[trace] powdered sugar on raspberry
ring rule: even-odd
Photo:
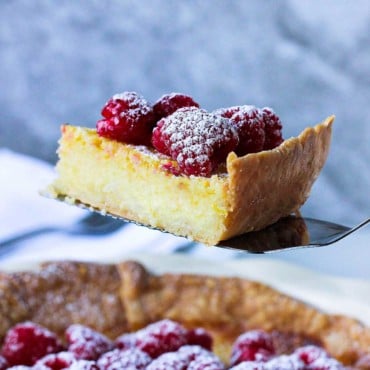
[[[98,358],[102,354],[112,349],[114,344],[106,337],[102,334],[95,331],[88,327],[78,324],[74,324],[67,328],[66,333],[69,344],[68,351],[72,352],[77,359],[94,360]]]
[[[205,176],[209,176],[218,164],[225,160],[227,154],[235,148],[238,142],[238,136],[236,131],[231,125],[229,120],[219,115],[208,113],[204,110],[193,107],[188,107],[179,109],[171,115],[161,120],[158,125],[154,130],[153,135],[159,130],[162,138],[161,144],[166,146],[167,152],[177,161],[182,172],[188,175]]]
[[[136,348],[129,348],[131,349],[123,350],[115,349],[115,350],[108,352],[101,356],[97,362],[99,369],[104,370],[118,370],[125,369],[138,370],[145,369],[148,364],[152,361],[151,357],[146,353]]]

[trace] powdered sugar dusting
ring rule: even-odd
[[[180,108],[174,113],[161,121],[157,127],[160,131],[171,157],[177,161],[181,169],[184,173],[189,175],[193,174],[203,176],[209,176],[217,164],[223,161],[228,153],[235,147],[238,141],[237,131],[233,128],[228,119],[216,114],[208,113],[205,110],[194,107]]]
[[[151,357],[147,354],[139,349],[135,348],[129,348],[131,349],[122,350],[116,349],[112,351],[108,352],[101,356],[97,363],[98,367],[102,370],[119,370],[123,369],[132,370],[138,370],[145,369],[148,364],[152,361]]]

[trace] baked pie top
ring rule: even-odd
[[[155,275],[151,273],[142,265],[133,261],[128,261],[115,265],[104,265],[89,263],[67,262],[55,262],[43,264],[38,272],[0,273],[0,338],[4,338],[7,331],[17,323],[31,320],[48,328],[61,336],[70,324],[77,323],[86,325],[112,338],[116,337],[124,332],[134,331],[158,320],[169,319],[179,322],[188,328],[203,327],[214,337],[214,350],[225,362],[229,358],[232,344],[241,333],[254,329],[260,329],[272,333],[276,347],[280,353],[285,353],[305,344],[316,344],[325,348],[329,354],[348,366],[365,369],[369,368],[368,357],[370,353],[370,329],[354,319],[339,315],[329,315],[300,301],[283,294],[264,284],[240,278],[223,277],[183,274],[171,274]]]

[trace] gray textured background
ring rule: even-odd
[[[352,2],[344,0],[304,1],[299,0],[235,1],[175,1],[165,0],[143,1],[15,1],[0,1],[0,145],[54,162],[60,123],[66,122],[94,127],[105,100],[115,93],[127,90],[137,91],[153,102],[163,93],[178,91],[190,94],[206,109],[242,104],[273,107],[279,114],[284,124],[284,137],[296,135],[305,127],[314,124],[333,113],[337,116],[329,159],[304,210],[307,214],[350,224],[370,215],[370,2],[366,0]]]

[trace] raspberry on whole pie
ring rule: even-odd
[[[114,95],[105,105],[102,110],[103,118],[97,122],[96,127],[99,135],[107,138],[126,143],[141,145],[150,145],[151,139],[151,134],[155,123],[155,119],[152,107],[148,103],[143,97],[134,92],[126,92]]]
[[[199,108],[199,104],[193,100],[193,98],[187,95],[179,93],[169,93],[171,94],[166,94],[161,97],[153,106],[153,110],[157,120],[161,120],[160,119],[168,116],[173,113],[180,108],[189,107],[195,107]]]
[[[282,131],[282,124],[279,117],[276,114],[271,108],[266,107],[262,109],[263,120],[265,125],[265,141],[263,149],[268,150],[272,149],[278,146],[283,142]]]
[[[246,105],[242,106],[236,106],[217,110],[216,113],[231,120],[235,127],[239,136],[239,143],[235,150],[237,155],[242,156],[249,153],[253,153],[261,151],[264,149],[265,139],[265,124],[263,120],[262,112],[254,106]]]
[[[188,367],[189,362],[180,356],[175,352],[169,352],[161,355],[150,363],[146,369],[147,370],[186,370]]]
[[[153,358],[156,358],[166,352],[171,352],[176,350],[187,343],[187,330],[180,324],[170,320],[165,319],[149,325],[145,328],[136,332],[137,338],[137,347],[148,354]]]
[[[62,350],[63,348],[56,335],[47,329],[39,325],[32,322],[25,322],[16,325],[7,332],[2,349],[2,355],[7,361],[9,366],[18,365],[33,365],[38,360],[48,354],[57,352]]]
[[[42,367],[44,368],[48,368],[52,370],[59,370],[64,369],[69,367],[76,358],[75,357],[71,352],[64,351],[53,354],[50,354],[45,356],[36,362],[35,367],[38,369]]]
[[[107,337],[100,333],[86,326],[81,325],[77,324],[73,324],[67,328],[66,333],[66,337],[69,345],[68,347],[68,351],[72,352],[77,359],[91,360],[95,360],[104,353],[113,349],[113,344]]]
[[[297,348],[294,353],[307,365],[308,365],[320,358],[329,358],[329,356],[327,352],[322,348],[314,345],[308,345],[306,346]]]
[[[115,350],[108,352],[104,354],[98,359],[97,364],[100,370],[109,370],[124,369],[139,370],[146,369],[147,365],[152,361],[151,357],[146,353],[137,348],[129,348],[131,349],[123,350],[115,349]]]
[[[200,356],[190,362],[189,366],[188,366],[187,370],[225,370],[225,367],[223,363],[217,358],[213,356]]]
[[[306,367],[304,363],[297,356],[293,355],[281,355],[271,359],[265,363],[265,369],[268,370],[277,370],[281,369],[290,370],[306,370]]]
[[[82,359],[80,359],[72,362],[72,364],[66,369],[73,370],[100,370],[95,361],[91,361]]]
[[[201,109],[193,107],[181,108],[171,115],[159,121],[153,131],[153,135],[156,139],[152,141],[155,148],[162,153],[169,155],[177,162],[182,173],[189,175],[209,177],[219,164],[225,161],[227,155],[236,148],[238,141],[238,136],[236,131],[228,119],[214,114],[208,113]]]
[[[9,367],[8,364],[7,360],[5,359],[6,358],[0,355],[0,370],[4,370],[8,368]]]
[[[119,349],[123,350],[124,349],[134,348],[136,346],[137,342],[137,337],[135,333],[127,333],[120,335],[115,341],[115,346]]]
[[[189,330],[188,333],[188,344],[191,345],[198,345],[208,350],[212,350],[212,338],[208,332],[202,328],[194,328],[196,329]]]
[[[251,330],[239,336],[233,344],[231,358],[230,362],[231,366],[233,366],[244,361],[266,361],[270,359],[275,353],[271,336],[267,333],[261,330]]]

